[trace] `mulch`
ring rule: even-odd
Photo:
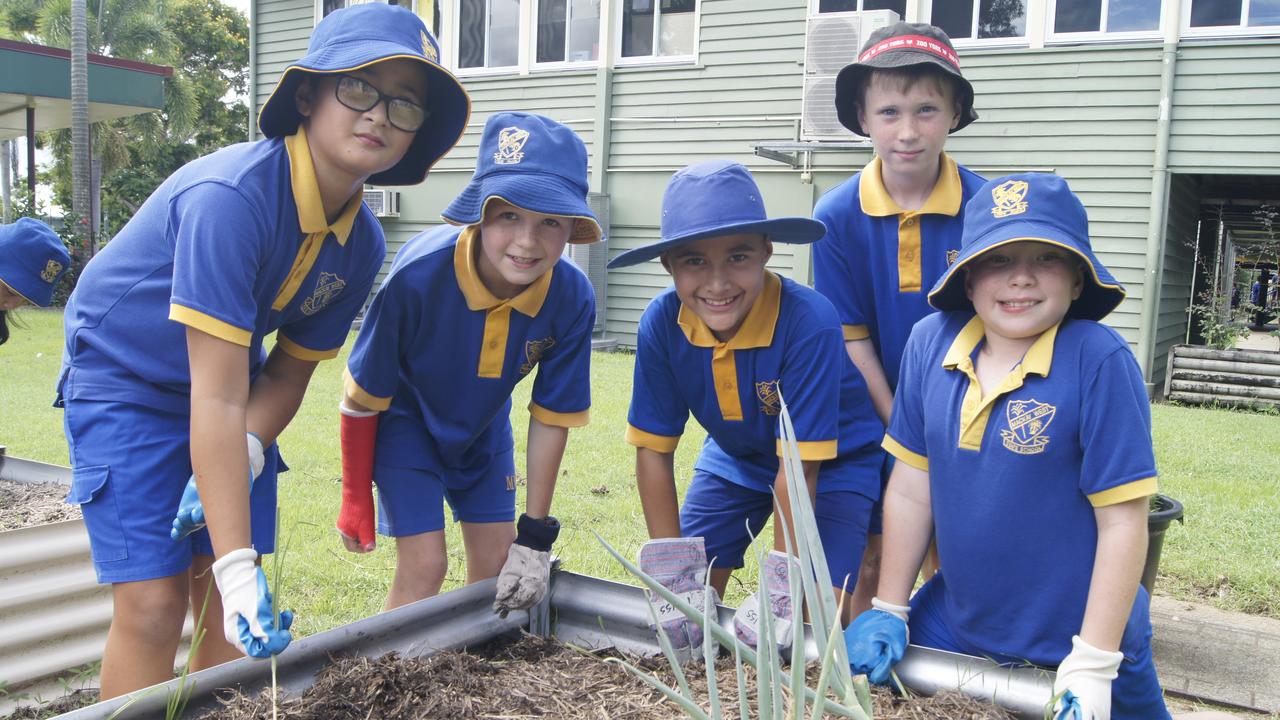
[[[81,514],[78,506],[64,503],[69,487],[56,483],[29,483],[0,480],[0,527],[0,531],[4,531],[80,518]]]
[[[358,658],[337,659],[320,673],[315,684],[301,696],[284,699],[277,708],[280,717],[295,720],[421,720],[437,718],[483,718],[507,720],[554,717],[594,719],[663,720],[686,717],[680,709],[615,662],[603,661],[616,653],[590,653],[551,640],[527,635],[500,639],[471,651],[446,652],[424,659],[402,657],[392,653],[376,659]],[[886,689],[874,688],[875,720],[994,720],[1014,717],[1002,710],[953,692],[928,698],[897,699]],[[222,696],[223,709],[203,716],[203,720],[267,720],[273,716],[269,689],[253,697],[232,691]],[[739,720],[735,671],[732,658],[721,658],[716,669],[724,719]],[[662,658],[629,658],[631,662],[675,687],[670,668]],[[706,678],[700,665],[691,665],[685,670],[695,697],[707,709]],[[747,666],[748,697],[755,703],[754,671]],[[810,668],[810,686],[816,684],[817,668]]]

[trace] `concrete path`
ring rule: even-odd
[[[1151,617],[1154,630],[1153,651],[1158,674],[1166,691],[1269,713],[1280,713],[1280,620],[1238,613],[1225,612],[1208,606],[1157,596],[1152,600]]]

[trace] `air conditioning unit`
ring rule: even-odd
[[[363,200],[376,217],[399,217],[399,210],[400,192],[392,189],[366,186],[363,191]]]
[[[603,332],[605,325],[606,295],[607,284],[608,239],[596,243],[567,245],[567,252],[570,258],[587,276],[593,287],[596,300],[596,315],[593,333],[598,334]],[[589,206],[599,221],[605,233],[609,233],[610,223],[610,196],[602,193],[589,193],[587,198]]]
[[[836,77],[842,68],[855,60],[867,37],[876,30],[899,21],[899,15],[891,10],[870,10],[857,12],[823,13],[809,16],[806,23],[802,107],[801,140],[831,140],[844,141],[860,139],[839,122],[834,101]]]

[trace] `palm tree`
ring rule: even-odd
[[[89,194],[90,175],[89,158],[89,126],[87,52],[87,23],[86,0],[71,0],[71,48],[72,151],[73,161],[72,183],[73,187],[73,224],[78,230],[88,255],[92,254],[95,239],[92,232],[93,224],[86,225],[84,221],[90,217]]]

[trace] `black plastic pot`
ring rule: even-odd
[[[1141,583],[1149,593],[1153,592],[1166,529],[1170,526],[1173,521],[1183,522],[1184,508],[1180,502],[1166,495],[1156,494],[1153,499],[1148,519],[1149,540],[1146,559],[1141,579]]]

